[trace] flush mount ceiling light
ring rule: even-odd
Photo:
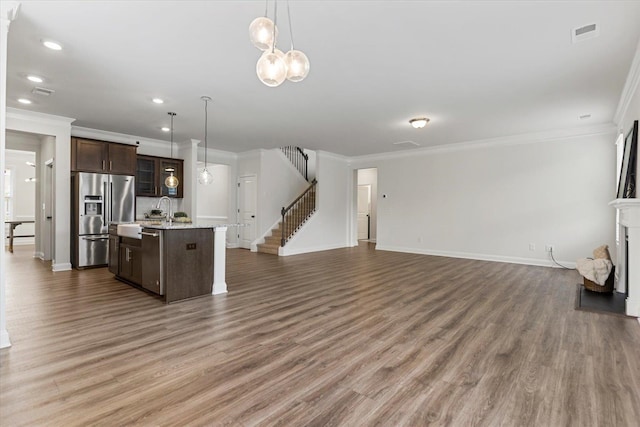
[[[44,79],[38,76],[34,75],[28,75],[27,78],[29,81],[37,83],[43,83]]]
[[[164,132],[169,132],[171,129],[168,127],[163,127],[160,129]]]
[[[19,98],[17,101],[20,103],[27,105],[32,103],[32,101],[28,99],[24,98]]]
[[[60,43],[50,40],[42,40],[42,44],[46,47],[52,50],[58,51],[62,50],[62,46]]]
[[[276,87],[283,83],[285,79],[294,82],[299,82],[305,79],[309,72],[310,64],[306,55],[301,51],[295,50],[294,45],[289,4],[287,0],[287,11],[291,44],[291,48],[285,55],[281,50],[276,49],[278,32],[277,27],[277,0],[274,3],[274,21],[267,17],[268,2],[265,2],[265,16],[257,18],[250,24],[250,40],[257,48],[264,51],[256,65],[256,72],[261,82],[270,87]]]
[[[426,124],[431,120],[427,118],[415,118],[410,120],[409,121],[409,122],[413,128],[418,129],[425,128]]]
[[[169,172],[170,174],[165,180],[165,186],[169,188],[177,188],[179,184],[178,177],[174,176],[175,168],[171,167],[165,168],[165,172]],[[170,132],[171,130],[171,158],[173,158],[173,120],[176,115],[176,112],[168,112],[171,118],[171,127]]]
[[[205,109],[204,107],[205,115],[205,128],[204,132],[205,152],[205,158],[204,167],[202,171],[198,175],[198,180],[201,184],[206,185],[213,183],[213,177],[211,173],[207,169],[207,153],[208,149],[207,140],[208,116],[208,103],[212,99],[208,96],[202,96],[201,98],[205,103]]]
[[[162,99],[158,98],[154,98],[153,97],[152,102],[158,104],[162,104],[165,102]]]

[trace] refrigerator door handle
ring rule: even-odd
[[[103,228],[108,226],[110,222],[110,218],[108,217],[107,210],[108,205],[109,207],[110,199],[109,195],[107,192],[107,184],[105,181],[103,184],[103,195],[104,199],[103,208]]]
[[[93,241],[97,241],[108,240],[109,238],[108,236],[94,237],[88,237],[84,236],[83,235],[82,240]]]
[[[112,222],[113,218],[113,199],[112,201],[113,195],[113,182],[111,181],[111,177],[109,177],[109,224]]]

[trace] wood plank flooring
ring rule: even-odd
[[[239,249],[228,250],[227,274],[228,294],[167,305],[145,293],[113,279],[106,269],[51,273],[48,264],[31,258],[32,247],[19,246],[7,259],[7,322],[13,347],[0,350],[0,426],[170,425],[395,426],[451,425],[456,426],[638,426],[640,418],[640,326],[636,320],[574,310],[575,286],[580,277],[573,271],[510,264],[375,251],[370,243],[357,247],[289,257],[252,253]]]

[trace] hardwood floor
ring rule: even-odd
[[[640,326],[636,320],[574,310],[575,286],[580,277],[573,271],[509,264],[375,251],[370,245],[282,258],[238,249],[228,250],[227,275],[229,294],[166,305],[146,293],[114,280],[106,269],[51,273],[45,263],[30,257],[32,247],[18,247],[7,259],[7,323],[13,346],[0,351],[0,426],[149,425],[352,425],[416,426],[429,425],[584,426],[637,426],[640,419]]]

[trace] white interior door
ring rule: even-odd
[[[369,220],[371,212],[371,185],[358,185],[357,214],[358,240],[369,239]]]
[[[257,197],[257,175],[248,175],[246,176],[241,176],[238,183],[239,198],[238,210],[239,218],[239,222],[247,225],[238,229],[239,239],[239,246],[250,250],[252,242],[256,239],[256,219]]]

